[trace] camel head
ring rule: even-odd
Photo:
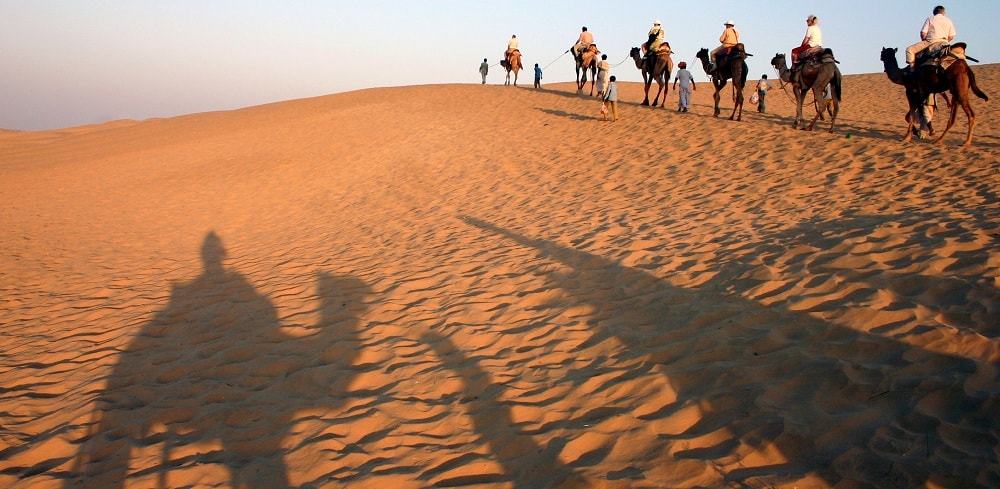
[[[780,53],[776,53],[772,59],[770,63],[774,68],[779,69],[782,67],[786,67],[786,58],[785,54]]]
[[[696,58],[699,59],[706,61],[708,60],[709,50],[705,48],[701,48],[696,54]]]
[[[630,57],[634,58],[637,56],[641,56],[641,52],[640,48],[636,47],[632,47],[629,54]]]
[[[883,47],[881,51],[880,58],[884,63],[889,61],[896,62],[896,58],[897,48],[889,48]]]

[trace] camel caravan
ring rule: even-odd
[[[968,130],[963,146],[970,146],[976,117],[970,103],[970,92],[983,100],[989,99],[977,86],[974,74],[967,61],[979,61],[966,55],[967,44],[962,42],[953,43],[955,29],[943,6],[937,6],[921,28],[921,41],[906,49],[908,67],[900,67],[896,58],[897,48],[882,48],[881,57],[885,72],[892,83],[903,86],[908,104],[905,120],[908,125],[902,142],[910,142],[915,135],[922,138],[934,135],[932,120],[937,94],[941,94],[950,111],[949,121],[933,143],[940,144],[955,121],[960,106],[968,118]],[[791,65],[786,54],[776,53],[769,63],[778,74],[782,89],[791,85],[796,106],[793,128],[811,131],[818,120],[825,120],[824,111],[831,117],[828,132],[833,133],[842,98],[842,76],[833,50],[823,46],[819,18],[810,14],[806,19],[807,29],[801,44],[791,50]],[[726,20],[719,44],[715,49],[701,48],[695,55],[713,85],[714,117],[720,117],[721,93],[731,81],[733,108],[728,120],[741,121],[748,73],[747,58],[752,56],[746,49],[733,20]],[[671,44],[666,41],[660,20],[655,20],[646,40],[641,46],[632,47],[628,55],[641,73],[644,86],[644,98],[641,105],[665,107],[673,65]],[[610,67],[587,27],[583,27],[577,41],[563,54],[572,53],[575,64],[577,92],[584,93],[590,71],[590,96],[603,96]],[[514,86],[521,66],[521,55],[514,35],[501,63],[507,72],[506,84],[510,84],[510,72],[514,72]],[[812,93],[815,113],[808,122],[803,114],[806,97]],[[651,102],[649,93],[654,81],[658,89]],[[756,92],[750,103],[755,103]]]

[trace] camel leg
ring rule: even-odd
[[[832,101],[831,107],[829,109],[829,113],[831,117],[831,121],[830,128],[828,132],[833,133],[835,121],[837,116],[839,112],[839,101],[835,97]]]
[[[903,142],[909,142],[912,140],[913,132],[915,124],[917,118],[914,113],[914,108],[910,105],[910,111],[907,117],[908,126],[906,132],[906,134],[902,141]]]
[[[812,120],[809,124],[804,130],[808,131],[812,131],[816,122],[822,115],[822,110],[818,104],[814,104],[815,106],[815,114]],[[815,100],[823,100],[822,95],[822,89],[819,88],[820,84],[815,84],[812,89]],[[825,87],[825,83],[821,86]]]
[[[648,92],[651,87],[651,81],[648,81],[644,80],[644,85],[645,97],[641,105],[646,106],[650,105],[649,104]]]
[[[658,89],[652,105],[654,107],[658,106],[661,93],[663,90],[663,85],[659,79],[656,79],[657,83]]]
[[[976,119],[975,115],[968,100],[965,100],[963,106],[968,119],[968,131],[966,141],[961,145],[967,147],[971,146],[972,140],[973,130],[975,125]]]
[[[742,88],[738,88],[734,83],[733,88],[736,93],[733,112],[728,120],[732,120],[741,121],[742,119],[742,110],[744,98],[742,92]]]
[[[943,144],[943,140],[946,134],[956,121],[959,105],[963,108],[969,121],[966,141],[961,146],[971,146],[972,134],[975,123],[975,116],[970,104],[967,99],[955,95],[951,107],[951,113],[947,124],[934,144]]]
[[[719,93],[720,88],[717,87],[713,97],[714,101],[714,116],[717,117],[719,116],[721,111],[719,105],[721,97]]]
[[[804,125],[803,112],[803,107],[805,95],[803,91],[799,90],[795,93],[796,99],[796,114],[795,119],[793,123],[793,128],[797,129],[800,128],[800,125]]]

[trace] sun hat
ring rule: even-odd
[[[735,24],[733,20],[728,20],[723,24],[726,25],[730,25],[735,26]]]
[[[656,25],[660,25],[661,23],[662,22],[658,19],[654,20],[653,24]]]

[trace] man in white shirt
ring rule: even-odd
[[[505,52],[505,59],[509,59],[510,54],[515,50],[519,50],[519,42],[516,35],[512,35],[511,39],[509,40],[507,49]]]
[[[936,6],[933,11],[933,16],[926,19],[921,29],[920,34],[921,41],[906,48],[906,61],[912,70],[914,66],[916,54],[932,45],[945,44],[949,43],[954,39],[956,35],[954,24],[949,18],[945,16],[945,8],[942,6]]]
[[[799,46],[791,50],[792,64],[794,68],[802,54],[812,50],[817,49],[822,47],[822,32],[819,26],[819,19],[814,15],[809,15],[806,21],[808,27],[804,38]]]

